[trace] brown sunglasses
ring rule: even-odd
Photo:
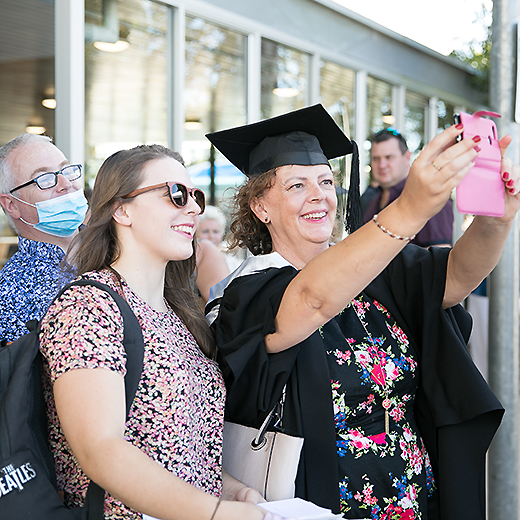
[[[169,197],[173,205],[178,208],[184,208],[188,202],[188,197],[190,194],[200,208],[200,214],[204,213],[205,205],[205,195],[200,189],[187,187],[180,183],[167,182],[155,185],[138,189],[122,197],[124,199],[133,198],[141,194],[163,188],[168,188]]]

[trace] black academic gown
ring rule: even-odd
[[[384,305],[407,335],[419,355],[420,376],[415,408],[416,419],[430,457],[438,489],[439,504],[431,504],[428,517],[446,520],[485,519],[485,454],[503,414],[502,407],[472,361],[466,347],[471,329],[471,318],[460,305],[443,311],[442,304],[449,249],[439,248],[423,249],[409,244],[363,292]],[[263,338],[274,330],[274,319],[285,289],[298,272],[292,266],[265,269],[234,278],[209,306],[217,316],[212,325],[219,351],[218,355],[228,389],[225,419],[257,428],[279,398],[286,383],[287,391],[283,422],[284,429],[305,438],[296,483],[296,495],[324,507],[339,511],[338,473],[330,377],[322,338],[317,331],[301,343],[278,354],[267,354]]]

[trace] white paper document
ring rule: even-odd
[[[313,503],[298,498],[256,504],[268,511],[278,515],[284,518],[289,518],[297,520],[339,520],[343,519],[341,514],[334,514],[330,510],[320,507]],[[143,515],[143,520],[159,520],[147,515]],[[367,519],[357,519],[360,520],[369,520]]]
[[[284,518],[293,518],[296,520],[328,520],[343,519],[342,515],[332,513],[330,510],[320,507],[313,503],[299,498],[290,499],[257,504],[261,507]]]

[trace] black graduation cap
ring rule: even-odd
[[[347,204],[347,231],[353,231],[362,224],[360,204],[355,202],[356,198],[359,202],[359,161],[357,145],[346,136],[321,104],[317,104],[279,116],[251,124],[206,134],[211,143],[231,162],[249,177],[261,174],[273,168],[288,165],[306,165],[329,164],[327,160],[353,153],[350,186]]]
[[[255,123],[208,134],[206,136],[219,151],[239,169],[248,176],[258,175],[276,167],[293,164],[304,165],[327,164],[329,159],[353,153],[353,145],[321,104],[312,106]]]

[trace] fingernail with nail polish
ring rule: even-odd
[[[479,146],[475,146],[474,148],[477,153],[481,151],[481,148]]]
[[[472,138],[475,143],[477,143],[481,141],[481,137],[477,135]]]
[[[461,129],[465,128],[463,127],[465,126],[461,123],[460,123],[456,125],[455,128],[460,130]]]
[[[506,181],[510,179],[510,174],[508,172],[504,172],[503,175],[503,179]]]
[[[510,180],[506,182],[506,186],[509,188],[513,187],[514,185],[514,184],[513,180]]]

